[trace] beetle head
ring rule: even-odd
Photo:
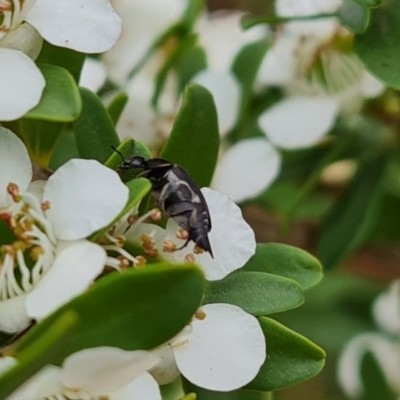
[[[126,171],[130,169],[140,168],[144,168],[145,166],[145,160],[143,157],[139,156],[135,156],[125,160],[124,161],[120,166],[118,169],[121,171]]]

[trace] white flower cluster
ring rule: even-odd
[[[120,35],[122,21],[112,8],[109,0],[59,0],[55,2],[51,0],[0,0],[0,63],[1,67],[0,82],[3,95],[0,100],[0,121],[14,120],[22,116],[39,103],[45,84],[45,80],[33,60],[37,58],[41,50],[43,39],[54,45],[67,48],[86,53],[99,53],[110,49],[114,44]]]
[[[358,111],[364,99],[378,96],[384,89],[383,85],[367,73],[353,54],[347,52],[335,44],[350,41],[351,37],[335,17],[290,22],[283,24],[275,31],[256,26],[246,31],[240,30],[240,21],[244,14],[237,12],[216,12],[202,15],[195,27],[200,46],[204,47],[207,57],[207,67],[192,78],[193,82],[200,83],[212,92],[217,109],[221,139],[234,127],[238,117],[242,93],[241,88],[231,69],[234,58],[244,45],[260,40],[271,43],[257,75],[254,91],[258,91],[270,87],[281,87],[286,97],[261,113],[258,119],[259,130],[266,136],[243,139],[231,146],[224,142],[212,184],[213,188],[228,194],[237,203],[257,196],[271,184],[279,174],[281,166],[280,149],[290,150],[312,146],[320,142],[333,126],[339,115],[348,115]],[[87,75],[96,84],[88,83],[94,90],[100,87],[98,76],[107,76],[129,94],[129,101],[116,127],[121,137],[133,137],[151,145],[164,142],[178,109],[175,76],[170,76],[159,102],[159,113],[151,105],[155,75],[164,58],[163,52],[156,53],[141,71],[129,81],[129,73],[145,55],[149,47],[160,34],[179,19],[188,3],[182,0],[171,0],[142,2],[138,0],[114,0],[113,4],[124,20],[122,37],[115,46],[100,58],[105,65],[100,68],[98,63]],[[336,12],[341,4],[341,0],[318,1],[306,0],[299,2],[288,0],[275,0],[276,16],[287,17],[309,16]]]
[[[146,254],[155,255],[174,262],[195,261],[202,268],[208,280],[221,279],[233,271],[243,266],[255,251],[254,233],[243,219],[239,208],[224,194],[208,189],[202,189],[210,210],[213,228],[209,236],[214,253],[214,259],[207,253],[199,254],[188,249],[172,251],[171,244],[179,246],[182,241],[180,228],[172,221],[168,222],[166,229],[144,222],[148,215],[132,219],[132,212],[108,231],[97,244],[86,239],[95,232],[110,225],[124,209],[128,199],[128,190],[116,172],[93,160],[73,159],[62,166],[46,181],[32,181],[32,167],[26,148],[19,138],[8,129],[0,126],[0,163],[5,171],[0,178],[0,218],[16,239],[1,247],[0,268],[0,330],[10,333],[20,332],[33,320],[40,320],[90,286],[107,265],[119,269],[128,265],[136,266],[145,262],[144,257],[133,257],[122,248],[124,240],[131,240],[141,246]],[[158,385],[170,382],[181,374],[196,385],[213,390],[226,391],[237,389],[253,379],[266,358],[265,339],[257,319],[235,306],[228,304],[211,304],[200,308],[189,325],[167,344],[149,352],[139,351],[129,352],[114,348],[98,348],[83,350],[67,358],[61,367],[50,366],[41,371],[12,395],[11,399],[23,399],[28,394],[30,399],[53,398],[99,398],[106,395],[111,398],[148,399],[160,399]],[[5,370],[16,362],[5,357],[2,361]],[[125,229],[129,219],[131,226],[124,238],[119,231]],[[118,258],[107,255],[109,249],[119,254]],[[28,266],[28,260],[33,260],[34,266]]]
[[[382,371],[384,376],[392,390],[400,397],[400,384],[399,380],[400,370],[400,281],[397,280],[392,282],[387,291],[378,296],[374,302],[372,310],[375,321],[381,330],[381,332],[370,332],[361,334],[352,339],[344,348],[338,363],[338,381],[344,392],[353,398],[359,398],[364,395],[364,390],[361,373],[361,366],[364,355],[368,352],[372,353]]]

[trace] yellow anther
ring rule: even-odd
[[[204,253],[204,249],[203,249],[197,245],[195,245],[193,251],[196,254],[200,254]]]
[[[44,201],[41,203],[41,207],[42,211],[46,211],[50,209],[50,202],[48,201]]]
[[[152,220],[157,221],[161,220],[162,215],[161,211],[157,208],[155,208],[151,210],[149,215]]]
[[[188,232],[182,229],[181,229],[177,231],[175,235],[178,239],[185,240],[187,240],[189,236]]]
[[[185,262],[190,263],[194,263],[195,261],[195,256],[191,253],[190,253],[186,255],[184,259]]]
[[[177,245],[173,242],[170,240],[165,240],[163,243],[163,250],[166,252],[171,253],[175,251],[177,247]]]
[[[195,318],[199,320],[204,320],[206,317],[206,313],[203,311],[199,309],[199,311],[198,309],[194,315]]]
[[[8,186],[7,187],[7,191],[12,197],[14,201],[15,202],[19,202],[22,200],[22,196],[20,194],[18,185],[14,183],[10,182]]]
[[[39,246],[36,246],[32,248],[30,252],[31,258],[35,261],[37,261],[41,255],[42,256],[45,253],[43,248]]]

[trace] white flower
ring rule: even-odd
[[[181,230],[174,220],[169,219],[165,230],[158,226],[137,221],[126,234],[127,239],[142,245],[145,251],[152,255],[157,255],[166,260],[177,262],[194,261],[202,268],[207,280],[219,280],[235,270],[242,267],[255,252],[256,243],[254,233],[248,224],[243,219],[240,208],[224,194],[207,188],[201,189],[207,203],[211,217],[212,229],[208,234],[214,257],[213,259],[210,254],[205,252],[198,254],[197,249],[191,250],[193,243],[189,243],[187,247],[180,250],[173,250],[180,247],[185,243],[185,239],[179,238]]]
[[[361,365],[364,355],[368,352],[372,353],[392,389],[394,389],[400,396],[400,383],[398,378],[400,373],[400,345],[399,341],[390,340],[381,334],[375,333],[366,333],[357,336],[346,344],[340,357],[337,368],[338,374],[338,381],[344,392],[353,397],[358,397],[363,394],[363,387],[361,375]]]
[[[71,399],[100,399],[106,397],[112,400],[162,400],[157,382],[146,371],[151,368],[158,362],[158,356],[146,351],[125,351],[117,348],[107,347],[97,347],[99,348],[86,349],[73,354],[64,360],[62,367],[58,367],[50,365],[41,370],[11,395],[6,400],[39,400],[44,398]]]
[[[86,57],[81,72],[79,82],[79,86],[84,87],[96,92],[102,88],[106,81],[107,75],[106,68],[102,62],[94,58]]]
[[[240,22],[244,14],[236,11],[217,11],[210,13],[204,13],[199,20],[196,26],[196,30],[199,36],[199,42],[206,51],[208,64],[209,68],[215,71],[226,72],[230,69],[235,57],[242,47],[249,43],[265,38],[268,32],[265,26],[259,25],[245,31],[241,30]]]
[[[120,35],[121,25],[121,20],[111,7],[109,0],[44,0],[1,0],[0,5],[0,54],[1,76],[0,80],[3,96],[0,100],[0,120],[6,121],[17,119],[38,104],[45,85],[44,79],[31,58],[35,59],[39,53],[43,38],[54,45],[73,49],[77,51],[89,53],[97,53],[106,51],[114,44]]]
[[[235,124],[239,111],[241,93],[239,85],[233,74],[229,71],[216,71],[208,69],[200,72],[193,77],[192,82],[199,84],[203,86],[210,91],[213,96],[217,112],[218,118],[219,131],[222,136],[228,132]]]
[[[0,331],[15,332],[25,328],[31,318],[42,318],[84,290],[101,272],[107,260],[107,255],[104,249],[98,245],[84,240],[87,236],[108,225],[122,210],[128,200],[128,189],[121,181],[117,173],[92,160],[71,160],[57,170],[46,183],[33,185],[32,193],[29,186],[32,175],[31,163],[26,149],[20,139],[7,129],[0,127],[0,165],[3,173],[0,178],[0,217],[14,234],[15,239],[2,247],[0,279]]]
[[[118,13],[123,19],[123,25],[121,37],[113,48],[101,57],[106,66],[110,77],[116,84],[123,85],[126,83],[128,76],[131,71],[145,55],[157,37],[167,29],[171,25],[177,21],[182,14],[188,3],[184,0],[152,0],[148,1],[136,0],[112,0],[113,5]]]
[[[336,17],[286,22],[278,32],[272,47],[268,51],[260,68],[257,80],[259,84],[282,86],[288,96],[262,114],[259,120],[260,127],[272,142],[283,148],[299,148],[314,145],[330,130],[339,114],[346,116],[359,111],[365,98],[374,97],[382,93],[384,86],[369,74],[365,70],[357,58],[336,43],[351,42],[351,35],[340,26]],[[341,0],[306,0],[301,2],[290,0],[277,0],[276,5],[277,13],[282,16],[289,17],[316,15],[324,13],[334,13],[341,4]]]
[[[274,105],[265,111],[260,117],[258,121],[261,128],[271,142],[281,148],[292,149],[311,146],[319,141],[330,129],[336,119],[338,108],[337,102],[333,99],[328,97],[324,98],[301,96],[287,98]]]
[[[266,345],[264,336],[257,319],[236,306],[228,304],[211,304],[202,307],[198,310],[189,326],[188,326],[165,346],[154,352],[163,359],[151,372],[160,383],[164,384],[175,378],[177,368],[183,376],[197,386],[216,391],[229,391],[237,389],[247,384],[255,377],[266,358]]]
[[[236,202],[240,202],[257,196],[271,184],[277,176],[280,170],[281,159],[279,154],[274,147],[265,138],[252,138],[242,140],[232,146],[225,151],[219,161],[216,168],[211,186],[215,189],[224,193],[228,194],[231,199]]]
[[[373,315],[375,320],[383,330],[394,335],[397,335],[400,339],[400,280],[396,280],[391,283],[387,291],[383,293],[377,297],[373,304]]]
[[[400,280],[393,281],[387,291],[378,296],[373,305],[373,314],[376,321],[384,332],[380,333],[367,333],[358,335],[345,346],[339,360],[337,372],[339,383],[346,394],[355,397],[361,396],[364,391],[361,375],[361,365],[364,355],[368,352],[372,353],[382,371],[385,378],[392,389],[400,396],[400,384],[398,379],[400,372],[400,323],[399,286]]]
[[[157,112],[151,104],[155,86],[155,80],[158,69],[161,64],[160,55],[156,53],[141,71],[135,75],[133,79],[128,82],[125,88],[128,95],[128,101],[119,119],[116,127],[120,138],[123,139],[132,137],[136,140],[141,140],[149,146],[158,145],[166,140],[171,129],[173,121],[178,111],[178,102],[176,96],[176,81],[175,77],[172,73],[166,81],[165,87],[159,99]]]

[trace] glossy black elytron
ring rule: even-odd
[[[199,188],[186,171],[178,165],[161,158],[155,158],[147,160],[139,156],[134,156],[127,159],[124,159],[121,153],[114,149],[119,153],[124,162],[117,169],[120,173],[134,168],[138,168],[144,170],[136,176],[139,177],[146,177],[152,184],[152,195],[164,213],[168,216],[174,219],[177,224],[183,229],[188,232],[188,237],[182,248],[184,248],[191,240],[202,249],[213,255],[208,236],[208,233],[211,229],[211,222],[209,210],[204,197]]]

